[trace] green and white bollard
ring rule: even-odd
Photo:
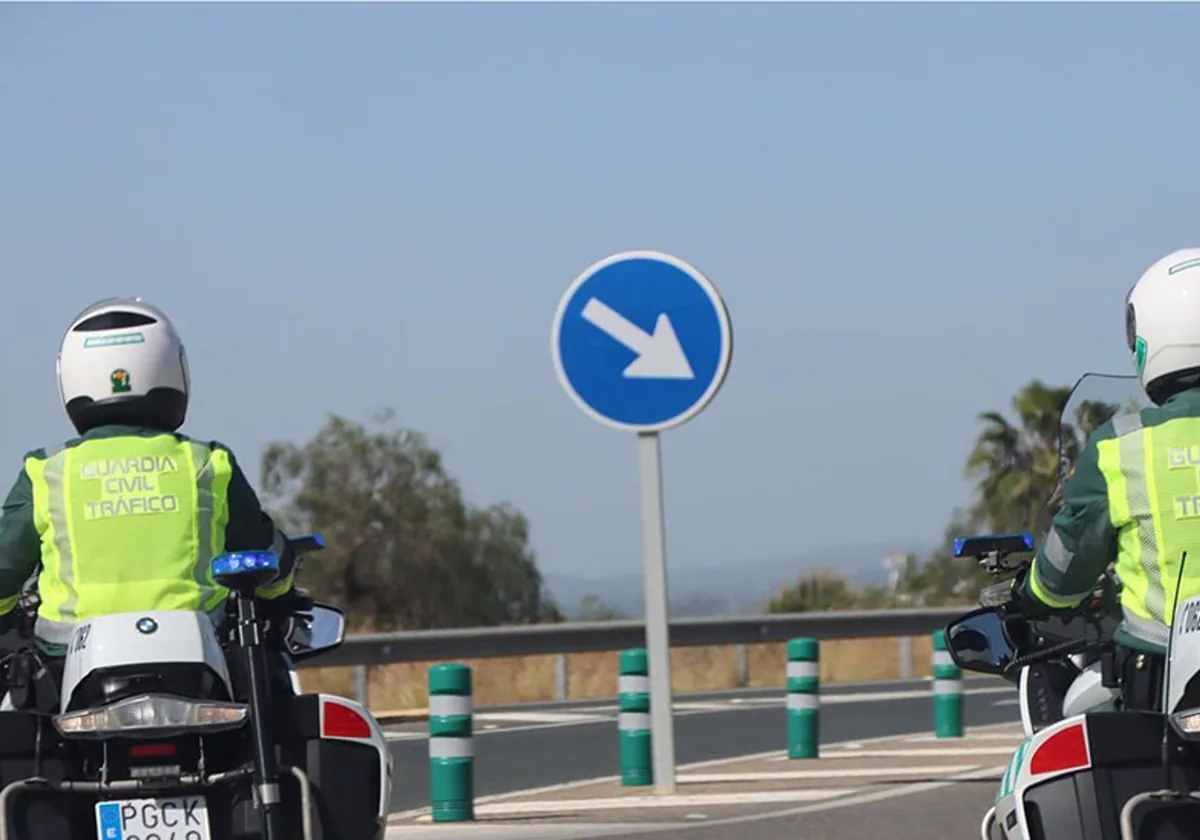
[[[962,672],[954,663],[947,648],[944,631],[938,630],[933,637],[933,653],[932,658],[933,684],[934,722],[935,736],[939,738],[954,738],[963,737],[963,708],[964,702]]]
[[[626,786],[644,786],[653,784],[649,682],[647,650],[640,648],[622,651],[619,655],[619,682],[618,691],[621,785]]]
[[[429,737],[432,819],[436,822],[470,821],[474,819],[472,694],[472,677],[470,668],[460,664],[446,663],[433,666],[429,669]]]
[[[819,641],[814,638],[798,638],[789,640],[787,647],[787,697],[788,759],[818,758],[819,753],[819,718],[820,714],[819,685]]]

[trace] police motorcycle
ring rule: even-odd
[[[946,638],[952,659],[963,669],[1002,677],[1017,684],[1025,740],[1010,759],[994,801],[980,824],[981,840],[1197,840],[1200,836],[1200,631],[1200,596],[1176,605],[1164,683],[1165,715],[1124,710],[1115,674],[1112,634],[1120,620],[1119,586],[1110,569],[1087,600],[1067,616],[1044,621],[1026,620],[1010,597],[1013,577],[1028,570],[1034,548],[1034,533],[959,538],[955,543],[955,556],[975,558],[999,583],[983,588],[979,607],[947,625]],[[1060,418],[1058,486],[1036,523],[1036,533],[1044,533],[1088,431],[1110,417],[1146,405],[1136,377],[1086,373],[1076,384]]]
[[[343,642],[345,622],[340,610],[314,601],[301,589],[284,610],[255,598],[255,590],[277,574],[280,558],[271,552],[240,552],[219,556],[210,563],[213,579],[230,590],[227,621],[220,627],[205,612],[153,611],[107,615],[78,625],[61,663],[61,685],[30,643],[8,657],[8,694],[0,711],[0,840],[380,840],[385,836],[392,784],[392,760],[382,728],[365,707],[341,696],[301,693],[294,664],[335,648]],[[296,557],[325,548],[320,535],[289,540]],[[30,632],[38,601],[27,593],[23,632]]]

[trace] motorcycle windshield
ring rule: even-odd
[[[1077,380],[1068,397],[1059,416],[1057,433],[1058,471],[1056,484],[1036,524],[1036,533],[1043,534],[1047,531],[1054,515],[1061,505],[1064,481],[1074,472],[1076,462],[1092,432],[1116,416],[1125,413],[1136,412],[1151,405],[1135,375],[1086,373]]]

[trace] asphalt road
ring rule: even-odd
[[[462,840],[586,840],[604,837],[643,837],[649,840],[779,840],[926,840],[933,837],[948,840],[977,840],[981,818],[991,804],[999,779],[998,775],[926,791],[904,791],[902,795],[849,807],[804,807],[721,820],[683,825],[553,824],[556,821],[455,825],[454,834]],[[407,825],[390,829],[387,840],[431,840],[448,836],[446,825],[422,826]]]
[[[992,803],[1000,777],[998,773],[995,777],[956,783],[954,787],[910,794],[864,805],[825,809],[794,809],[795,813],[772,817],[761,815],[644,833],[656,840],[758,840],[832,840],[927,840],[932,837],[947,840],[977,840],[981,818]],[[620,836],[640,836],[635,830]]]
[[[476,796],[483,796],[617,774],[619,765],[615,701],[579,701],[565,704],[544,704],[476,710],[475,758]],[[676,697],[675,722],[676,761],[678,765],[786,748],[786,729],[782,690],[737,692]],[[824,743],[932,730],[932,707],[927,680],[866,686],[832,686],[825,690],[820,735]],[[392,746],[396,762],[392,810],[399,811],[427,806],[429,797],[428,748],[422,724],[398,728]],[[999,680],[968,679],[968,690],[988,689],[990,693],[967,696],[965,704],[967,726],[1018,720],[1015,689]]]

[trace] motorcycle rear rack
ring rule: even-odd
[[[37,777],[12,782],[0,790],[0,840],[8,840],[8,809],[14,797],[20,793],[32,790],[48,790],[59,792],[97,793],[147,791],[145,780],[119,780],[107,782],[73,781],[57,782]],[[300,792],[302,828],[302,840],[313,840],[311,783],[308,774],[297,767],[285,765],[280,767],[281,772],[288,772],[297,780]],[[177,780],[179,786],[197,786],[208,787],[251,776],[248,767],[236,770],[208,775],[198,774],[185,774]],[[257,801],[259,794],[255,788],[254,795]]]

